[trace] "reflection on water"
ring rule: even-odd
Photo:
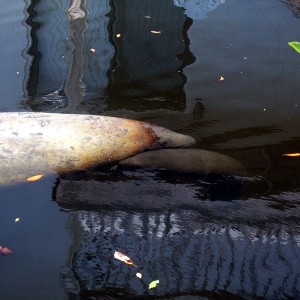
[[[161,108],[176,110],[183,110],[186,106],[183,88],[185,80],[182,70],[186,64],[191,63],[194,59],[188,49],[187,31],[191,22],[182,14],[182,10],[175,7],[171,1],[142,1],[130,0],[125,2],[113,1],[115,19],[112,25],[112,40],[115,46],[116,52],[110,77],[111,81],[108,90],[108,109],[113,110],[123,108],[133,111],[150,110]]]
[[[202,200],[210,198],[214,189],[221,189],[215,186],[208,187],[207,179],[197,183],[191,178],[185,183],[175,184],[172,180],[172,175],[162,177],[158,173],[130,172],[123,176],[112,176],[104,175],[99,181],[99,174],[90,174],[90,178],[61,178],[56,189],[56,201],[64,208],[77,208],[71,214],[70,225],[72,229],[74,243],[69,264],[62,272],[61,282],[72,300],[75,295],[80,295],[80,299],[88,299],[92,295],[98,299],[110,295],[111,299],[128,298],[135,299],[142,295],[154,295],[173,299],[182,295],[191,295],[206,296],[210,299],[231,299],[235,295],[248,298],[261,297],[271,299],[277,299],[299,295],[299,251],[300,243],[299,212],[299,192],[283,194],[259,199],[237,200],[229,202],[221,201],[215,202]],[[124,252],[131,257],[138,268],[127,266],[112,258],[115,250]],[[274,206],[277,200],[281,201],[286,200],[295,205],[280,210]],[[149,292],[147,283],[155,279],[160,279],[159,288]],[[138,271],[143,274],[143,281],[138,280],[134,274]],[[231,189],[236,190],[238,186],[231,185]]]
[[[83,50],[85,42],[84,36],[86,29],[86,20],[87,12],[85,3],[84,2],[81,9],[81,0],[73,0],[67,11],[69,18],[69,22],[70,36],[68,40],[70,44],[72,50],[70,60],[70,64],[71,68],[69,70],[68,76],[66,80],[64,89],[66,96],[68,100],[68,110],[70,113],[75,112],[77,107],[82,100],[83,95],[84,91],[84,84],[82,79],[84,72],[84,55]]]
[[[187,177],[161,172],[124,170],[120,173],[112,174],[98,172],[93,172],[64,177],[57,182],[54,195],[57,202],[64,209],[70,209],[70,226],[74,243],[71,249],[69,264],[62,270],[61,281],[70,299],[87,299],[93,295],[96,299],[115,299],[147,297],[174,299],[181,296],[189,297],[193,295],[206,296],[210,299],[232,299],[233,295],[249,298],[261,297],[271,299],[277,299],[299,295],[299,249],[300,245],[299,210],[299,191],[276,194],[266,194],[257,199],[257,195],[268,189],[268,183],[259,178],[247,181],[241,186],[241,179],[204,177]],[[114,250],[123,252],[130,256],[139,269],[127,266],[113,259]],[[154,279],[160,279],[159,289],[149,291],[147,284]],[[135,275],[137,271],[143,274],[143,281],[138,280]]]
[[[188,39],[186,34],[191,22],[182,14],[182,10],[173,5],[172,1],[144,1],[140,2],[127,0],[126,2],[112,1],[109,5],[108,1],[72,1],[69,7],[67,1],[62,1],[56,9],[50,9],[47,1],[40,1],[35,9],[37,16],[42,16],[43,22],[37,17],[33,18],[36,23],[45,23],[36,33],[35,38],[40,46],[36,50],[37,57],[41,53],[38,74],[31,73],[28,82],[38,75],[38,88],[26,103],[35,110],[61,109],[57,111],[84,111],[93,112],[99,105],[101,110],[125,108],[132,110],[150,109],[154,106],[167,109],[183,110],[186,106],[183,88],[185,77],[182,73],[184,66],[194,61],[194,58],[188,49]],[[67,104],[59,98],[53,98],[54,93],[66,96]],[[63,11],[67,11],[68,19],[61,16]],[[50,101],[54,106],[49,108]]]
[[[73,0],[26,1],[26,25],[28,30],[23,83],[25,101],[21,109],[67,113],[86,113],[118,116],[149,121],[195,137],[199,148],[213,149],[239,160],[249,172],[248,178],[212,177],[193,177],[148,170],[96,170],[82,174],[74,174],[59,178],[52,193],[58,205],[69,214],[68,230],[73,239],[67,262],[61,272],[60,280],[68,299],[104,299],[144,297],[179,299],[205,299],[264,298],[271,299],[300,297],[299,283],[300,243],[299,213],[300,157],[287,157],[282,154],[299,152],[300,105],[299,100],[299,56],[288,47],[287,42],[299,39],[299,20],[279,1],[155,0]],[[123,252],[132,258],[144,276],[143,281],[134,277],[137,270],[112,259],[115,250]],[[148,282],[159,278],[160,284],[156,289],[148,290]],[[5,83],[12,79],[9,75],[7,80],[2,76],[4,96],[9,98]],[[7,110],[7,103],[3,102],[0,110]],[[10,69],[4,64],[4,71],[11,75]],[[53,231],[64,230],[53,224]],[[12,103],[10,110],[16,109]]]
[[[119,210],[103,211],[97,213],[82,211],[74,214],[71,222],[74,229],[75,252],[70,267],[62,270],[62,283],[71,299],[81,292],[81,299],[88,299],[93,296],[97,299],[107,296],[113,297],[108,299],[138,298],[139,295],[174,299],[183,295],[208,296],[204,299],[231,299],[235,297],[274,299],[279,299],[299,295],[299,250],[300,242],[299,227],[292,228],[277,224],[271,228],[234,224],[224,222],[199,222],[200,217],[195,213],[187,211],[176,212],[128,213]],[[112,258],[114,250],[120,250],[130,256],[138,268],[127,266]],[[148,284],[154,279],[160,279],[159,288],[148,291]],[[135,274],[138,270],[144,275],[142,280],[137,279]]]
[[[185,14],[191,18],[194,19],[203,19],[207,17],[207,14],[215,9],[221,4],[225,3],[225,0],[178,0],[174,0],[174,4],[179,7],[183,7],[185,10]]]

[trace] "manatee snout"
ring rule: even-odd
[[[151,145],[147,148],[147,150],[151,150],[163,148],[188,148],[192,147],[196,144],[196,140],[193,137],[175,132],[168,129],[151,124],[144,123],[144,127],[147,131],[152,137],[152,141]]]

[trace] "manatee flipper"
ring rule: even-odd
[[[179,173],[204,174],[218,174],[231,175],[246,176],[247,173],[244,167],[241,163],[230,157],[216,152],[197,149],[159,149],[161,150],[148,151],[126,159],[119,162],[119,166],[124,166],[141,167],[151,169],[162,169]]]

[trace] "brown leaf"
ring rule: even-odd
[[[282,156],[291,157],[299,157],[300,155],[300,153],[289,153],[287,154],[282,154]]]
[[[40,179],[45,175],[40,174],[38,175],[37,175],[27,178],[27,181],[30,182],[35,181]]]

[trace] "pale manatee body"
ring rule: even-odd
[[[0,184],[8,184],[23,181],[32,176],[40,174],[61,173],[91,168],[97,165],[110,163],[119,161],[147,150],[169,147],[174,148],[192,146],[195,142],[193,138],[185,135],[179,134],[161,127],[143,122],[102,116],[21,112],[21,113],[14,112],[12,113],[0,113]]]
[[[142,153],[119,162],[119,165],[124,166],[141,167],[151,169],[163,169],[169,171],[180,173],[203,174],[220,174],[229,175],[246,176],[247,172],[242,164],[236,160],[228,156],[216,152],[197,149],[162,149]]]

